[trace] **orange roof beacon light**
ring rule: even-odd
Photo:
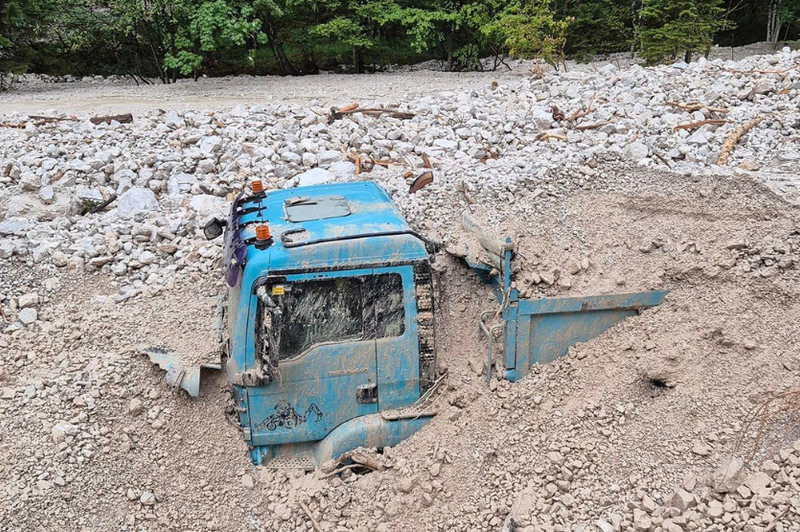
[[[260,180],[255,180],[251,182],[251,189],[254,194],[264,193],[264,186],[262,181]]]
[[[271,236],[269,228],[267,225],[258,225],[255,229],[256,241],[264,241],[269,240]]]
[[[273,242],[268,225],[264,224],[262,225],[257,225],[255,228],[255,247],[262,250],[267,248],[271,246]]]

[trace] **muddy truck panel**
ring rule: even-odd
[[[227,284],[227,375],[234,388],[240,425],[255,463],[279,464],[281,460],[313,466],[362,444],[380,447],[396,444],[430,420],[430,415],[381,415],[413,405],[432,382],[435,365],[433,330],[433,290],[431,286],[429,245],[412,231],[384,191],[372,182],[324,185],[237,196],[225,225],[223,268]]]

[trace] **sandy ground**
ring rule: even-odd
[[[108,82],[96,81],[65,83],[33,83],[17,86],[14,91],[0,95],[0,114],[34,114],[52,111],[65,113],[102,114],[144,111],[156,108],[173,109],[202,109],[217,110],[235,105],[280,102],[310,104],[314,102],[326,107],[356,101],[406,101],[413,98],[442,91],[482,89],[494,81],[500,83],[529,76],[532,63],[528,61],[509,61],[510,69],[502,66],[495,71],[455,73],[419,69],[439,66],[437,62],[429,62],[416,67],[402,67],[395,72],[366,75],[325,74],[301,77],[285,77],[275,76],[253,77],[205,78],[197,81],[181,80],[176,85],[137,85],[129,81]],[[713,49],[708,58],[740,59],[749,55],[772,52],[771,46],[755,44],[746,47]],[[632,64],[628,54],[617,54],[606,59],[591,63],[568,62],[567,71],[595,69],[610,62],[620,66]]]

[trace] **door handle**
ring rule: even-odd
[[[358,386],[356,393],[356,399],[359,404],[365,404],[376,403],[378,399],[377,384],[371,383],[373,384],[369,384]]]

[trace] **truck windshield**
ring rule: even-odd
[[[364,330],[363,317],[363,280],[358,278],[338,278],[325,280],[311,281],[287,285],[283,296],[278,299],[283,311],[283,326],[279,336],[279,359],[290,359],[299,355],[313,345],[335,341],[350,341],[362,339]]]
[[[345,342],[401,336],[405,330],[405,316],[402,278],[398,273],[361,277],[344,277],[296,282],[270,286],[270,297],[281,311],[280,329],[277,333],[278,360],[294,359],[315,345],[337,342]],[[262,319],[258,338],[262,337],[266,328],[272,327],[268,312],[258,312]]]

